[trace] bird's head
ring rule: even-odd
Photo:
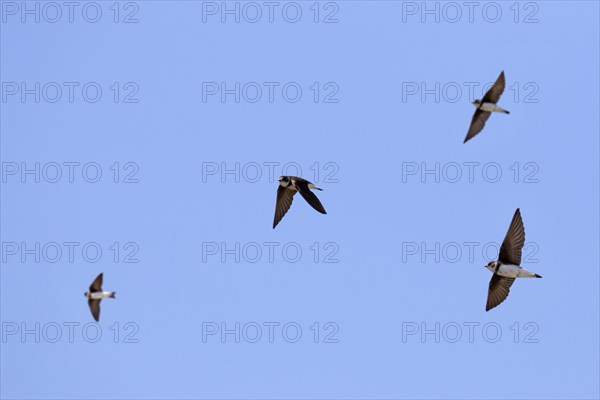
[[[493,272],[494,272],[497,265],[497,261],[489,261],[485,267],[489,270]]]
[[[475,99],[477,100],[472,101],[472,104],[475,106],[480,106],[481,104],[481,100],[479,99]]]
[[[87,290],[84,294],[85,297],[88,297],[89,292]]]
[[[285,176],[280,176],[278,179],[279,184],[284,187],[286,187],[288,186],[290,181],[289,177]]]

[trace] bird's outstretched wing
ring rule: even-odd
[[[482,103],[494,103],[494,104],[498,102],[505,88],[505,79],[504,72],[502,71],[493,86],[487,91],[482,100]]]
[[[465,143],[472,138],[482,131],[484,127],[486,122],[492,113],[478,109],[477,109],[474,114],[470,125],[469,130],[465,138],[463,143]]]
[[[306,201],[317,211],[323,214],[327,214],[323,206],[317,197],[310,189],[308,186],[311,183],[305,180],[299,180],[295,184],[299,192]]]
[[[100,292],[102,291],[103,277],[103,273],[100,273],[95,279],[90,286],[89,289],[90,292]]]
[[[520,209],[517,209],[514,215],[505,238],[501,246],[499,254],[499,261],[505,264],[521,265],[522,248],[525,242],[525,233],[524,226],[520,212]]]
[[[273,229],[275,228],[289,209],[292,203],[295,191],[287,189],[282,186],[278,186],[276,205],[276,207],[273,225]]]
[[[490,282],[486,307],[486,311],[488,311],[502,303],[507,297],[509,293],[511,285],[515,282],[515,278],[509,278],[494,274]]]
[[[100,301],[102,300],[96,299],[89,299],[88,302],[89,307],[93,317],[96,322],[100,321],[99,320],[100,310]]]

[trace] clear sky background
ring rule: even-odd
[[[102,13],[94,24],[96,6],[78,3],[69,22],[69,8],[39,5],[40,18],[23,12],[21,2],[2,1],[1,48],[2,267],[1,271],[1,398],[224,398],[599,398],[599,7],[597,1],[561,1],[476,3],[471,16],[464,3],[426,3],[437,14],[426,14],[421,2],[359,1],[276,3],[270,23],[268,6],[259,1],[262,15],[240,3],[240,23],[231,14],[221,23],[221,3],[183,1],[97,2]],[[484,312],[490,273],[484,268],[520,206],[528,239],[523,266],[542,275],[543,279],[517,280],[503,305]],[[277,184],[268,171],[279,177],[286,162],[298,164],[304,176],[325,190],[317,193],[329,214],[317,214],[299,195],[278,228],[272,229]],[[493,82],[504,69],[508,86],[500,102],[512,114],[492,116],[481,134],[463,145],[473,111],[469,84],[480,98],[483,85]],[[98,273],[104,272],[104,289],[117,291],[116,299],[103,299],[100,325],[94,324],[83,294]],[[233,95],[210,94],[224,82],[228,90],[240,83],[239,104]],[[210,328],[234,330],[239,322],[239,336],[208,335]],[[21,172],[39,163],[40,179]],[[297,5],[303,14],[292,24]],[[74,168],[73,182],[69,182],[69,164]],[[253,103],[259,85],[263,96]],[[75,242],[70,260],[68,242]]]

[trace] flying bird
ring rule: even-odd
[[[299,192],[306,201],[317,211],[323,214],[327,214],[323,206],[315,194],[310,189],[322,190],[314,185],[314,184],[302,178],[294,176],[281,176],[278,178],[279,184],[277,194],[276,207],[273,228],[274,229],[289,209],[292,203],[294,195]]]
[[[492,112],[498,112],[508,114],[510,112],[496,105],[500,98],[505,88],[505,80],[504,71],[502,71],[493,86],[489,89],[481,100],[477,99],[471,103],[477,108],[474,114],[467,134],[463,143],[465,143],[482,131],[486,122],[490,116]]]
[[[517,209],[514,215],[505,238],[500,249],[498,260],[489,262],[486,266],[493,274],[489,287],[486,308],[486,312],[502,303],[507,298],[511,286],[516,278],[542,278],[537,274],[520,267],[522,248],[525,242],[525,232],[520,210],[521,209]]]
[[[98,322],[100,313],[100,303],[103,298],[115,298],[116,292],[103,291],[102,287],[103,281],[103,273],[100,273],[92,283],[89,288],[90,289],[83,294],[88,298],[88,304],[92,314],[93,318]]]

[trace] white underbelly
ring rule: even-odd
[[[96,300],[101,299],[108,297],[111,297],[112,293],[107,291],[102,291],[104,292],[95,292],[91,293],[91,298]]]
[[[516,278],[516,277],[523,278],[529,278],[536,277],[537,275],[521,267],[516,265],[506,264],[502,264],[497,274],[505,277]]]
[[[502,264],[497,272],[498,275],[511,278],[515,278],[519,276],[521,273],[522,269],[520,266],[508,264]]]
[[[479,108],[484,111],[493,112],[497,110],[497,106],[495,104],[491,103],[483,103]]]

